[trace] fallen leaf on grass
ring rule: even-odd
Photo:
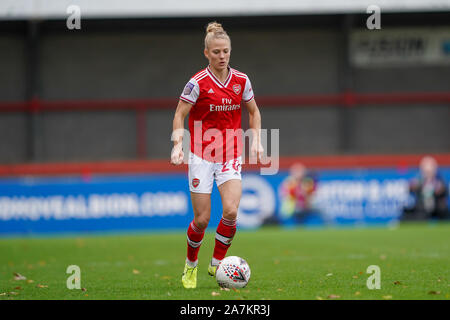
[[[230,289],[229,288],[225,288],[221,287],[220,290],[225,291],[230,291]]]
[[[9,294],[14,295],[18,295],[18,293],[16,292],[9,292]]]
[[[237,289],[235,289],[237,288],[232,288],[233,291],[238,293],[241,291]]]
[[[0,293],[0,296],[4,296],[8,293],[4,292],[2,293]]]
[[[329,299],[339,299],[340,297],[341,296],[337,295],[332,294],[327,297]]]
[[[319,296],[316,296],[316,299],[319,300],[323,300],[323,298]]]
[[[25,281],[28,283],[32,283],[35,281],[30,279]]]
[[[218,292],[213,291],[212,293],[211,291],[211,295],[214,296],[218,296],[221,294]]]
[[[166,276],[162,276],[161,279],[166,280],[168,280],[172,278],[173,277],[169,276],[165,275]]]
[[[79,248],[81,248],[85,247],[85,243],[84,239],[77,238],[76,241],[76,246]]]
[[[401,282],[399,281],[394,281],[394,285],[401,285]]]
[[[86,288],[82,288],[80,289],[84,292],[88,290]]]
[[[19,286],[18,286],[13,289],[20,290],[23,288]]]
[[[328,273],[326,276],[328,277],[333,275],[333,273]]]
[[[381,297],[386,300],[392,299],[392,296],[390,295],[386,295]]]
[[[429,291],[428,294],[433,295],[438,295],[442,292],[438,291]]]
[[[39,284],[35,287],[40,288],[47,288],[48,286],[49,285],[45,285]]]
[[[283,289],[279,288],[276,290],[279,292],[283,291]]]
[[[361,295],[361,294],[358,290],[356,293],[355,291],[355,296],[357,296]]]
[[[26,277],[18,273],[13,273],[14,275],[14,280],[18,281],[22,280],[26,280]]]
[[[133,271],[133,274],[140,274],[140,271],[136,269],[133,269],[132,273]]]
[[[358,276],[355,275],[351,277],[354,279],[358,279]]]

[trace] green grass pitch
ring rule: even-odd
[[[228,254],[241,256],[247,260],[251,268],[251,279],[246,289],[221,291],[213,278],[207,275],[207,267],[214,245],[214,226],[209,227],[199,254],[198,288],[187,290],[181,286],[181,274],[183,269],[186,250],[186,232],[86,235],[37,238],[0,238],[0,300],[17,299],[152,299],[156,300],[247,299],[255,300],[266,299],[339,299],[450,299],[450,224],[436,224],[426,223],[401,225],[395,228],[378,227],[364,228],[285,229],[273,227],[264,228],[254,231],[238,231]],[[67,279],[70,275],[65,272],[69,265],[78,265],[81,270],[81,290],[66,288]],[[365,272],[370,265],[380,266],[381,289],[368,290],[366,284],[369,275]],[[25,280],[14,280],[14,273],[24,276]]]

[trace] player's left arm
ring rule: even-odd
[[[256,157],[258,162],[260,162],[264,153],[264,149],[261,142],[261,115],[258,107],[254,98],[250,100],[244,103],[245,104],[249,113],[249,126],[252,131],[252,135],[253,139],[250,151],[251,152],[251,156]]]

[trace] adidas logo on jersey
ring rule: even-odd
[[[214,93],[213,89],[211,87],[210,90],[209,89],[208,93]]]

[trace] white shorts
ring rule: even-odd
[[[216,185],[219,186],[227,181],[234,179],[241,180],[241,174],[242,158],[241,156],[231,161],[227,161],[224,163],[215,163],[207,161],[190,152],[189,157],[189,173],[188,171],[190,191],[196,193],[211,193],[213,188],[213,182],[216,181]]]

